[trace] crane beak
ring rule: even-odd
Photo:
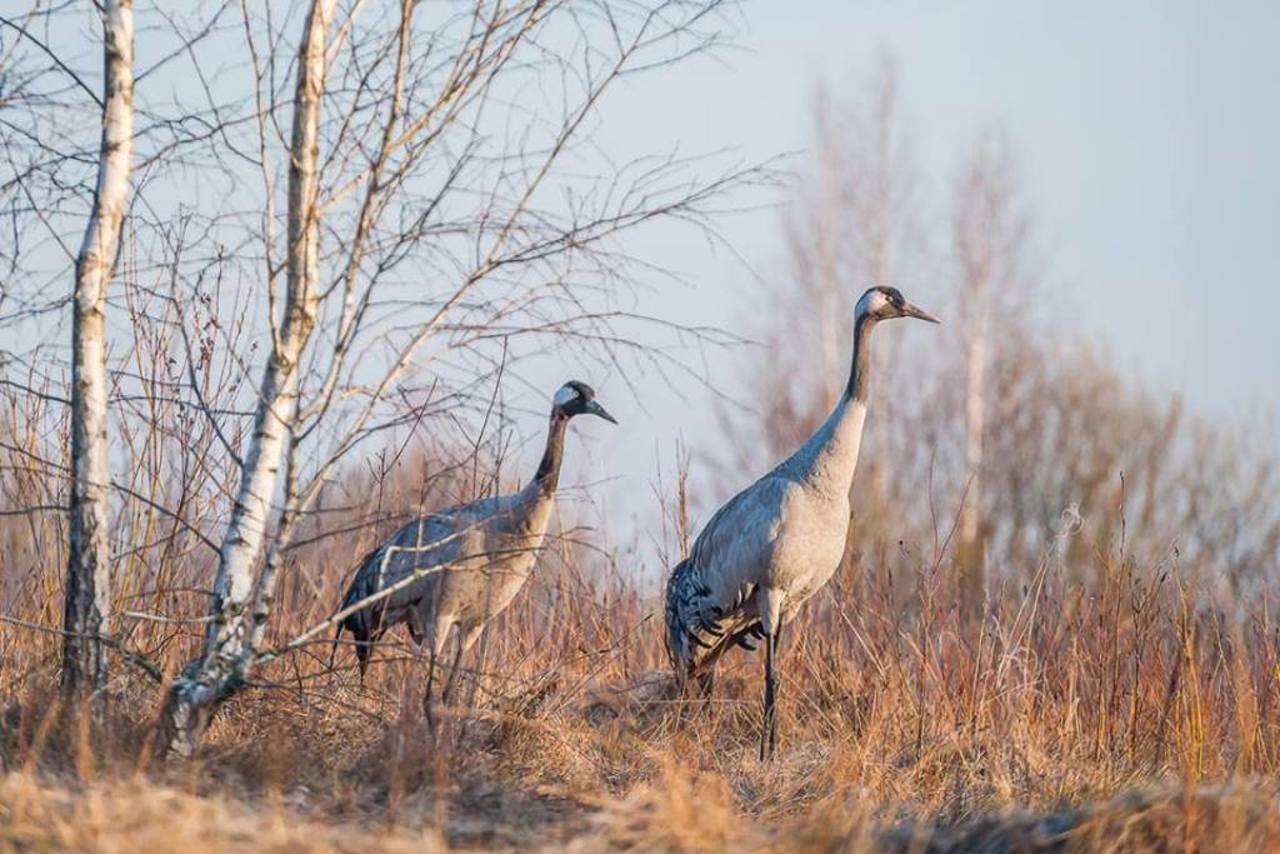
[[[920,308],[910,303],[904,303],[901,310],[904,316],[918,319],[937,324],[942,323],[939,319]]]
[[[618,424],[617,420],[611,415],[599,404],[592,399],[585,404],[585,411],[589,413],[597,416],[613,424]]]

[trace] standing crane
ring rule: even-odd
[[[616,420],[594,399],[594,391],[582,381],[568,381],[554,394],[545,449],[533,479],[521,491],[450,507],[410,521],[363,559],[344,597],[341,610],[348,610],[369,598],[369,604],[350,613],[339,623],[334,645],[344,629],[353,635],[362,680],[373,644],[390,627],[405,622],[416,645],[428,644],[430,660],[424,706],[428,712],[437,659],[443,653],[451,628],[458,626],[455,656],[443,697],[445,703],[462,655],[474,644],[486,624],[509,605],[528,579],[545,536],[557,489],[567,425],[575,415],[592,414],[615,424]]]
[[[909,316],[938,324],[938,319],[904,300],[898,289],[873,286],[862,295],[855,307],[852,365],[846,388],[828,418],[796,452],[722,506],[701,531],[688,556],[674,568],[666,586],[666,646],[681,685],[693,676],[709,691],[713,666],[723,653],[737,644],[753,651],[755,639],[764,643],[765,684],[760,759],[772,757],[776,746],[776,687],[775,658],[780,630],[831,577],[844,555],[850,512],[849,498],[867,407],[871,332],[879,321]]]

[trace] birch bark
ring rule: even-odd
[[[986,400],[987,328],[987,314],[985,304],[985,282],[977,282],[971,296],[979,305],[968,345],[966,395],[966,448],[965,463],[969,478],[961,517],[960,534],[961,556],[965,573],[965,595],[967,604],[977,612],[986,588],[984,550],[980,534],[980,519]]]
[[[251,596],[271,514],[272,499],[279,487],[282,455],[297,413],[298,364],[315,324],[318,300],[319,213],[317,207],[317,169],[321,104],[325,83],[327,37],[333,18],[335,0],[312,0],[299,46],[288,185],[288,236],[285,301],[260,388],[250,444],[243,463],[240,486],[220,551],[210,616],[200,658],[188,664],[171,688],[162,734],[163,747],[183,757],[192,754],[219,703],[246,682],[253,661]]]
[[[97,185],[90,216],[75,264],[71,412],[71,457],[72,483],[69,512],[69,548],[64,607],[65,637],[62,678],[63,689],[74,694],[93,690],[99,710],[108,674],[107,646],[100,640],[111,631],[111,587],[109,541],[106,342],[105,317],[106,293],[118,253],[132,164],[133,106],[133,0],[109,0],[102,5],[104,44],[104,96]]]
[[[983,535],[982,475],[984,464],[984,437],[987,403],[987,376],[991,293],[997,279],[1010,269],[1010,257],[1005,248],[1010,212],[1002,165],[988,141],[978,147],[959,184],[953,228],[954,247],[960,266],[966,354],[965,427],[965,464],[967,483],[959,527],[958,559],[962,575],[961,583],[963,600],[970,614],[979,614],[986,591],[985,545]]]

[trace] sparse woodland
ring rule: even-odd
[[[1138,386],[1054,313],[1064,308],[1009,146],[995,130],[958,141],[954,174],[928,175],[917,165],[891,62],[841,96],[815,95],[812,149],[788,161],[745,164],[731,155],[659,152],[623,161],[597,149],[614,90],[726,46],[742,11],[713,0],[521,0],[467,3],[304,0],[287,4],[38,4],[0,19],[0,850],[416,850],[452,847],[670,850],[1031,851],[1263,851],[1280,845],[1280,631],[1272,600],[1280,557],[1280,458],[1249,426],[1211,423],[1162,391]],[[329,665],[336,607],[359,559],[409,516],[510,488],[515,428],[549,392],[530,379],[548,357],[629,378],[665,376],[717,401],[726,442],[674,452],[644,512],[657,555],[604,537],[582,508],[564,505],[533,580],[479,641],[441,731],[423,727],[423,658],[401,632],[383,638],[364,681],[344,644]],[[880,341],[844,564],[787,633],[778,759],[756,759],[759,656],[729,653],[711,702],[678,697],[661,640],[659,577],[680,558],[710,509],[809,436],[844,382],[853,301],[868,282],[946,282],[930,308],[948,321],[924,352],[901,364],[892,332]],[[681,229],[714,244],[721,215],[780,194],[778,273],[753,298],[768,306],[742,343],[728,333],[640,312],[638,294],[689,284],[630,240],[650,228]],[[714,389],[690,352],[739,347],[741,375]]]

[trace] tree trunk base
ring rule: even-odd
[[[196,752],[220,705],[245,683],[237,672],[212,672],[198,660],[187,665],[171,687],[157,728],[156,754],[162,758],[190,759]]]

